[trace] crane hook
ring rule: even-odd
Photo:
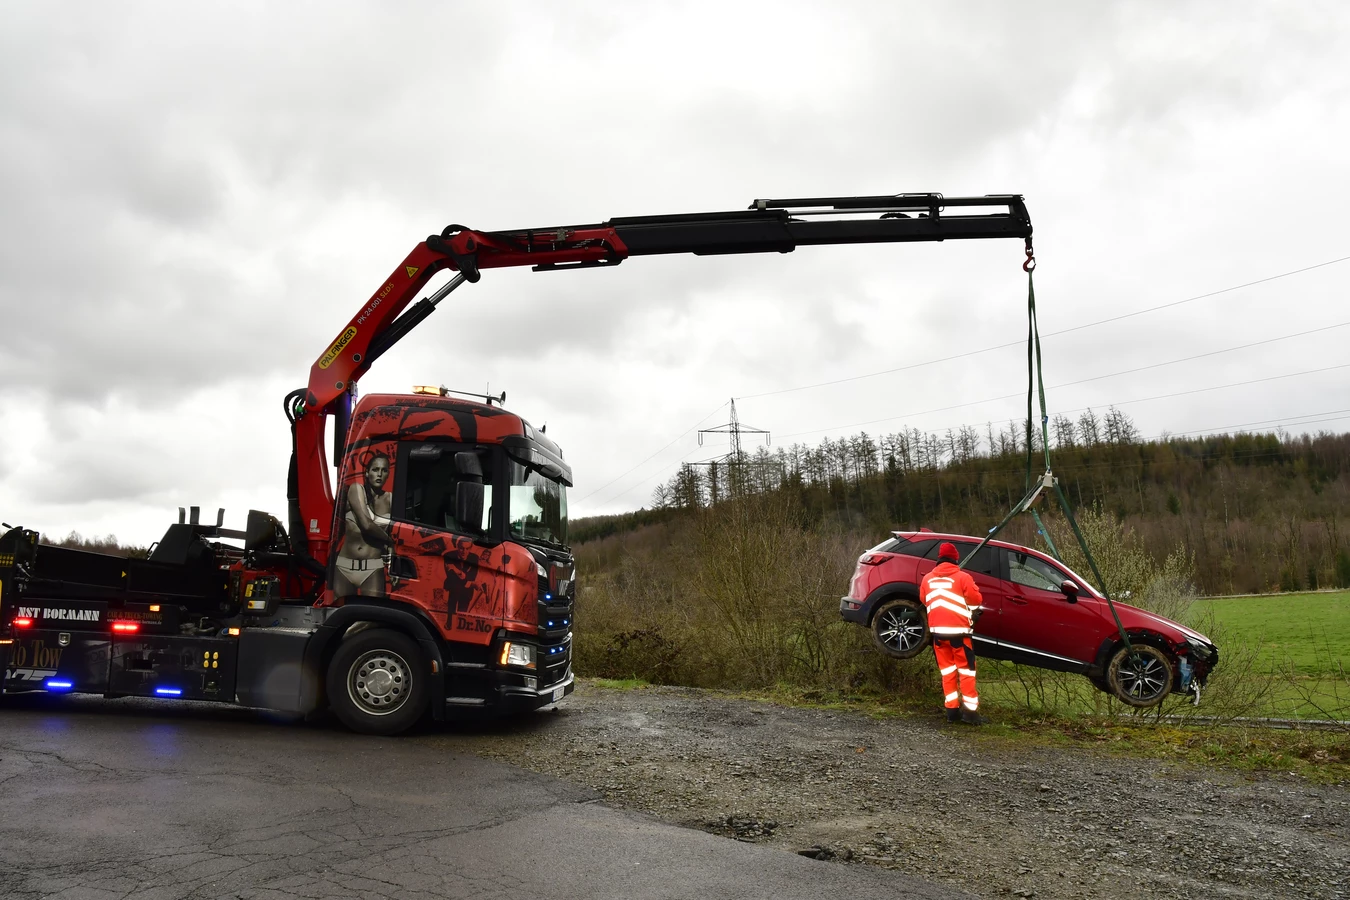
[[[1022,266],[1024,272],[1030,273],[1036,268],[1036,262],[1032,245],[1032,241],[1029,237],[1026,241],[1026,247],[1025,251],[1026,259]]]

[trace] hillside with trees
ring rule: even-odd
[[[1130,418],[1114,407],[1101,416],[1089,410],[1076,421],[1057,416],[1050,428],[1053,469],[1074,508],[1115,516],[1158,561],[1179,551],[1193,560],[1196,588],[1208,595],[1350,586],[1350,535],[1343,534],[1341,519],[1350,509],[1350,434],[1242,434],[1143,440]],[[935,435],[914,429],[876,436],[862,433],[812,446],[799,444],[728,457],[703,466],[685,465],[653,494],[653,509],[577,522],[573,542],[579,544],[674,519],[738,496],[780,494],[791,498],[808,530],[821,526],[882,538],[888,530],[928,528],[979,535],[991,528],[1026,491],[1026,424],[1011,422],[1002,427],[966,428]],[[1009,540],[1037,544],[1034,524],[1023,516],[1003,533]],[[1061,513],[1050,503],[1040,511],[1052,530]],[[1043,468],[1037,440],[1033,440],[1035,475]]]

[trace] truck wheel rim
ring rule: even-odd
[[[880,624],[879,635],[885,644],[907,651],[918,645],[923,635],[923,627],[916,612],[908,609],[897,609],[884,612]]]
[[[348,690],[350,699],[363,713],[380,716],[391,714],[405,704],[410,693],[411,683],[409,666],[401,656],[390,650],[379,649],[367,652],[358,658],[349,669]]]
[[[1138,662],[1126,659],[1120,669],[1120,682],[1127,695],[1138,700],[1152,699],[1160,694],[1166,683],[1166,673],[1161,662],[1155,658],[1141,654]]]

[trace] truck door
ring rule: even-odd
[[[399,451],[399,468],[395,482],[394,515],[390,533],[393,540],[389,596],[422,607],[451,640],[486,645],[527,597],[533,598],[534,561],[503,542],[504,492],[495,489],[504,462],[499,448],[440,442],[402,442]]]

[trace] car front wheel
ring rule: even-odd
[[[875,644],[884,653],[896,659],[907,659],[916,656],[927,646],[930,636],[925,614],[918,601],[909,599],[896,599],[885,602],[877,611],[872,620],[872,631]]]
[[[1128,705],[1139,709],[1159,705],[1171,690],[1173,683],[1173,671],[1171,661],[1164,652],[1148,644],[1136,643],[1132,645],[1138,659],[1131,657],[1130,649],[1122,646],[1113,656],[1107,670],[1106,681],[1111,693]]]

